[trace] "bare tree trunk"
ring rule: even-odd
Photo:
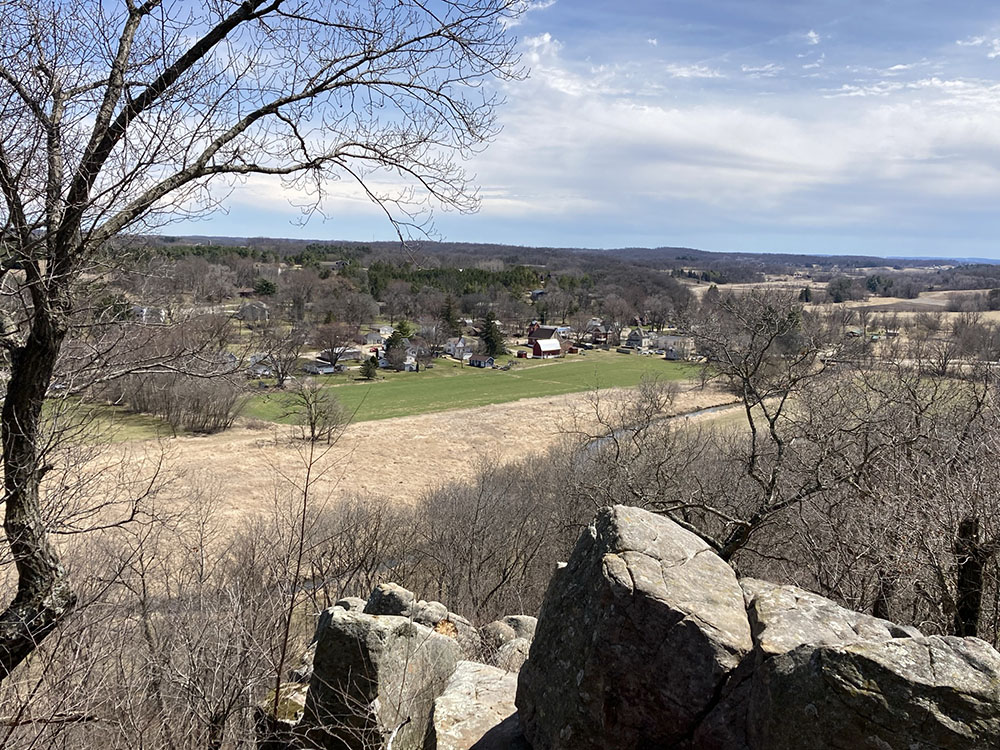
[[[890,572],[880,570],[876,572],[877,580],[877,587],[874,601],[872,605],[872,616],[886,620],[890,620],[891,616],[890,605],[896,589],[896,576]]]
[[[24,344],[12,348],[12,374],[4,401],[0,426],[2,433],[5,503],[4,528],[18,574],[18,587],[15,597],[0,617],[0,682],[18,666],[74,607],[76,598],[69,585],[67,575],[45,530],[40,507],[39,487],[46,469],[41,452],[42,408],[66,329],[61,314],[50,309],[36,309],[30,332]]]
[[[982,602],[983,580],[983,569],[989,554],[980,539],[980,527],[978,518],[971,516],[960,521],[955,542],[955,552],[957,560],[956,591],[955,636],[977,636]]]

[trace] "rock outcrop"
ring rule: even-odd
[[[665,518],[632,507],[603,509],[550,582],[540,616],[510,615],[478,628],[439,602],[421,600],[395,583],[377,586],[367,601],[349,597],[319,615],[316,635],[303,661],[279,694],[277,713],[273,695],[254,712],[264,750],[312,748],[359,750],[390,745],[395,750],[982,750],[1000,748],[1000,654],[979,639],[934,636],[847,609],[809,591],[748,578],[741,580],[701,539]]]
[[[500,621],[512,629],[515,638],[522,638],[532,642],[534,638],[537,626],[537,617],[523,615],[510,615],[506,616]]]
[[[602,510],[578,543],[566,567],[553,578],[543,604],[529,658],[520,673],[516,702],[526,737],[534,750],[677,748],[681,750],[974,750],[1000,747],[1000,654],[976,638],[925,637],[915,630],[852,611],[801,589],[746,578],[738,584],[731,568],[696,537],[665,518],[622,506]]]
[[[794,586],[784,586],[745,577],[740,582],[745,594],[748,615],[758,662],[775,655],[785,653],[803,644],[822,645],[845,645],[864,641],[881,642],[895,638],[920,636],[918,629],[899,626],[891,622],[849,610],[825,598]]]
[[[294,682],[285,687],[278,717],[273,715],[273,696],[255,711],[261,750],[296,750],[303,748],[358,750],[386,746],[391,737],[393,750],[435,750],[439,748],[526,748],[515,711],[516,671],[527,656],[529,640],[519,636],[533,633],[536,618],[515,614],[495,623],[503,632],[493,654],[506,644],[505,670],[467,661],[456,671],[461,658],[482,659],[483,649],[478,629],[440,602],[420,600],[404,587],[388,583],[376,586],[367,600],[348,596],[318,615],[317,629],[300,666],[290,671]]]
[[[363,611],[368,602],[364,599],[359,597],[345,597],[336,601],[334,606],[350,611]]]
[[[530,641],[524,638],[516,638],[507,642],[500,647],[496,653],[495,662],[496,666],[505,672],[518,672],[526,662],[528,658],[530,649]]]
[[[408,590],[394,583],[383,583],[374,588],[363,608],[363,612],[367,614],[409,617],[411,613],[411,609],[416,600],[414,594]]]
[[[500,620],[490,622],[478,629],[481,642],[481,651],[479,660],[484,663],[496,666],[508,672],[515,672],[519,670],[527,658],[531,642],[533,640],[537,624],[537,618],[524,615],[509,615]]]
[[[712,552],[704,541],[665,518],[634,508],[618,506],[603,510],[579,540],[566,566],[552,581],[543,604],[528,662],[521,669],[516,703],[528,741],[535,750],[557,748],[612,750],[618,748],[671,747],[688,739],[711,708],[727,678],[753,647],[742,590],[732,569]]]
[[[493,663],[500,648],[510,641],[518,637],[512,627],[506,623],[498,620],[489,623],[479,628],[483,658],[486,663]]]
[[[935,636],[854,642],[848,645],[804,645],[765,661],[754,673],[746,721],[748,745],[753,750],[799,750],[807,737],[818,745],[837,749],[960,750],[1000,748],[1000,654],[978,639]]]
[[[393,750],[422,750],[429,727],[431,710],[435,699],[442,693],[460,658],[460,649],[456,641],[404,617],[388,615],[373,615],[334,608],[317,633],[313,669],[302,719],[296,729],[303,745],[310,748],[359,748],[381,746],[394,734]]]
[[[487,665],[461,660],[441,696],[435,701],[430,732],[427,743],[427,750],[531,750],[522,736],[514,705],[517,676]]]

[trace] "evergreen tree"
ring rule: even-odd
[[[253,287],[255,294],[262,296],[272,296],[276,294],[278,290],[277,284],[267,278],[259,277],[255,281]]]
[[[461,335],[462,328],[456,314],[453,297],[447,294],[440,315],[440,319],[445,331],[449,337],[457,337]]]
[[[397,329],[385,340],[384,347],[387,353],[394,349],[403,347],[403,339],[407,336]]]
[[[481,337],[486,353],[490,356],[494,357],[507,352],[503,335],[500,331],[494,319],[494,315],[491,310],[484,320]]]
[[[361,376],[367,380],[372,380],[377,376],[379,368],[377,359],[374,355],[362,362],[361,369]]]

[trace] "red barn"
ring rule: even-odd
[[[557,339],[551,338],[545,338],[543,339],[536,339],[533,343],[533,357],[538,358],[549,358],[561,356],[562,352],[560,343]]]

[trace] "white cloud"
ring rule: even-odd
[[[815,30],[810,30],[805,36],[807,43],[811,45],[818,45],[822,38]]]
[[[862,85],[844,84],[838,89],[829,91],[825,94],[826,98],[849,97],[887,96],[904,88],[906,84],[894,81],[879,81]]]
[[[670,64],[665,67],[666,72],[670,77],[683,79],[686,78],[703,79],[724,78],[723,74],[717,70],[701,65],[690,65]]]
[[[777,75],[784,70],[784,67],[775,63],[768,63],[761,66],[753,66],[745,65],[741,66],[742,72],[747,74],[751,77],[756,78],[769,78]]]
[[[646,40],[649,45],[654,47],[658,46],[658,39],[654,38],[649,38]]]
[[[545,32],[539,35],[526,37],[522,40],[522,44],[528,49],[529,53],[541,56],[547,55],[552,56],[556,55],[561,50],[563,45],[548,32]]]
[[[523,22],[524,15],[534,11],[544,10],[551,7],[556,4],[557,0],[523,0],[518,6],[519,15],[515,18],[506,20],[502,22],[506,28],[510,28],[518,26]]]
[[[701,64],[650,65],[575,61],[559,41],[544,33],[525,42],[542,63],[530,80],[508,90],[509,108],[499,113],[505,127],[499,141],[470,165],[483,186],[483,214],[505,222],[567,221],[575,216],[582,222],[627,224],[702,216],[739,216],[741,221],[779,221],[783,225],[859,225],[883,222],[904,203],[942,206],[942,196],[979,204],[1000,193],[1000,83],[940,75],[907,81],[903,73],[932,63],[898,64],[885,71],[860,67],[841,88],[770,92],[765,104],[751,93],[727,92],[724,99],[697,79],[723,77],[723,72]],[[764,77],[782,72],[780,64],[742,65],[743,74]]]
[[[1000,38],[994,38],[990,39],[984,36],[975,36],[962,40],[957,40],[956,45],[963,47],[978,47],[987,46],[991,49],[986,56],[990,59],[995,59],[1000,57]]]

